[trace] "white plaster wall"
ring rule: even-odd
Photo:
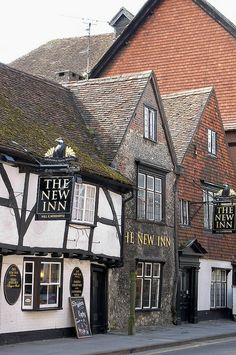
[[[0,222],[0,243],[10,244],[17,245],[18,243],[18,234],[14,212],[14,210],[9,208],[0,206],[0,217],[1,215]]]
[[[112,199],[116,213],[120,231],[121,233],[121,228],[122,212],[122,196],[119,194],[115,193],[111,191],[110,190],[110,195]]]
[[[92,252],[96,254],[103,254],[109,256],[113,256],[120,257],[120,251],[121,251],[119,238],[118,237],[117,232],[115,227],[98,223],[98,225],[96,229],[95,227],[92,246]]]
[[[6,302],[2,286],[0,292],[0,333],[5,333],[34,330],[47,329],[56,329],[74,326],[73,318],[70,307],[69,300],[70,295],[69,291],[70,285],[70,278],[72,270],[77,266],[81,269],[84,279],[84,288],[82,296],[84,296],[89,318],[90,306],[90,262],[86,261],[81,261],[74,259],[64,259],[63,283],[63,301],[62,310],[36,311],[21,311],[21,301],[22,291],[16,304],[10,305]],[[22,275],[23,263],[23,257],[19,256],[8,256],[3,258],[3,263],[1,281],[1,285],[3,284],[5,273],[8,267],[12,264],[16,264]]]
[[[67,245],[67,249],[81,249],[87,251],[88,251],[89,238],[90,232],[90,227],[81,226],[77,225],[74,225],[74,227],[70,226],[69,229],[68,234]]]
[[[204,310],[210,310],[210,297],[211,277],[211,271],[213,267],[218,268],[228,269],[232,270],[232,266],[230,262],[206,259],[202,259],[200,263],[200,266],[198,282],[198,309],[199,311]],[[228,308],[232,308],[232,271],[230,271],[227,276],[227,306]]]
[[[98,212],[98,216],[101,217],[113,220],[113,216],[111,208],[104,192],[102,188],[99,188],[99,195]]]

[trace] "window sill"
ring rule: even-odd
[[[42,312],[48,311],[63,310],[63,308],[61,307],[52,307],[50,308],[31,309],[26,309],[22,308],[22,311],[25,312],[39,312],[44,311]]]
[[[147,137],[143,137],[145,141],[148,141],[152,143],[157,144],[157,140],[154,140]]]
[[[135,312],[150,312],[148,313],[153,312],[159,312],[162,310],[159,308],[152,308],[148,309],[144,308],[142,309],[135,309]]]
[[[208,152],[208,157],[212,159],[217,159],[217,155],[213,154]]]
[[[91,227],[96,227],[96,224],[95,223],[91,223],[80,221],[69,221],[69,225],[71,225],[82,226],[80,225]]]
[[[152,224],[164,226],[167,224],[164,222],[159,222],[148,220],[140,219],[136,218],[136,221],[142,223],[148,224]]]

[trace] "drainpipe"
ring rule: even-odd
[[[178,313],[177,300],[178,287],[179,275],[179,258],[178,249],[179,245],[178,240],[178,217],[177,219],[178,213],[178,180],[181,173],[181,167],[177,165],[176,170],[176,178],[175,183],[173,188],[174,196],[174,263],[175,267],[174,280],[173,286],[172,305],[172,316],[173,322],[176,326],[178,323],[178,316],[177,311]]]

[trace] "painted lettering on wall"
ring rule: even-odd
[[[215,233],[234,233],[236,232],[235,227],[235,210],[236,206],[234,205],[229,205],[219,204],[214,206],[213,213],[213,227],[212,232]]]
[[[52,177],[39,177],[38,188],[37,206],[36,213],[36,219],[40,220],[51,219],[70,219],[71,209],[71,200],[73,185],[73,176],[54,176]]]
[[[125,240],[126,244],[131,244],[151,246],[166,247],[170,247],[171,244],[170,237],[163,235],[157,235],[139,232],[135,234],[133,231],[128,231],[125,236]]]

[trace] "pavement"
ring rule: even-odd
[[[205,340],[212,340],[216,339],[236,336],[236,322],[229,320],[216,320],[214,321],[205,321],[194,324],[184,324],[176,326],[174,325],[149,327],[141,330],[137,330],[135,335],[130,336],[123,332],[110,332],[106,334],[100,334],[89,337],[77,339],[78,338],[63,338],[4,345],[0,346],[0,354],[3,355],[103,355],[108,354],[117,355],[134,354],[139,352],[182,345]]]

